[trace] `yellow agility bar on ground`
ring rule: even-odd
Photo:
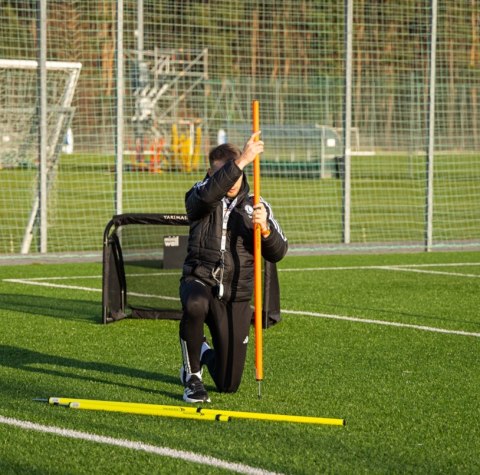
[[[104,410],[131,413],[150,415],[158,415],[167,417],[197,416],[203,417],[207,416],[211,419],[202,419],[207,420],[227,421],[231,419],[242,419],[313,424],[343,426],[346,424],[345,419],[277,414],[234,411],[219,409],[210,409],[201,407],[189,406],[158,405],[152,404],[91,400],[68,398],[50,397],[47,402],[54,405],[64,405],[69,407],[81,409]],[[174,414],[180,414],[177,416],[171,415]]]
[[[316,417],[309,416],[287,415],[282,414],[262,413],[246,412],[223,410],[218,410],[218,411],[210,409],[198,408],[198,412],[206,415],[214,412],[218,412],[225,416],[229,416],[233,419],[245,419],[282,422],[289,422],[311,424],[315,424],[332,425],[343,426],[346,424],[345,419]]]
[[[124,413],[186,419],[209,421],[229,422],[231,418],[220,413],[216,414],[203,414],[195,411],[181,411],[179,407],[129,403],[89,400],[85,400],[64,398],[49,398],[49,404],[64,406],[74,409],[119,412]]]

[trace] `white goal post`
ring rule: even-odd
[[[33,184],[33,200],[21,247],[21,253],[25,255],[29,252],[39,211],[39,198],[40,168],[38,162],[38,131],[39,127],[37,78],[38,64],[37,60],[0,59],[0,168],[17,168],[36,169],[37,173]],[[47,171],[47,186],[49,190],[53,184],[64,137],[72,119],[73,113],[72,103],[82,64],[78,62],[46,61],[47,77]]]

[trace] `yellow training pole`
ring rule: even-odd
[[[262,322],[262,290],[261,261],[261,228],[260,224],[256,224],[254,230],[254,315],[255,337],[255,355],[256,379],[258,382],[258,396],[261,397],[261,383],[263,379],[263,345]],[[258,155],[254,161],[253,177],[254,185],[254,206],[260,204],[260,158]],[[252,105],[252,113],[253,133],[260,131],[259,108],[259,100],[253,100]]]
[[[223,410],[216,410],[200,408],[196,411],[200,413],[205,414],[221,413],[223,415],[231,417],[233,419],[245,419],[282,422],[290,422],[312,424],[319,424],[345,426],[345,420],[343,419],[303,416],[278,414],[262,413],[246,412]]]
[[[104,411],[156,416],[196,420],[228,422],[231,418],[220,413],[214,414],[213,413],[205,414],[196,411],[195,408],[188,408],[195,410],[184,411],[172,409],[176,406],[167,406],[163,407],[158,405],[123,403],[114,403],[107,401],[84,400],[61,398],[49,398],[50,404],[59,405],[63,405],[75,409]]]
[[[151,415],[163,415],[175,413],[186,415],[200,415],[212,417],[208,420],[216,420],[225,421],[229,419],[243,419],[258,420],[280,422],[286,422],[343,426],[345,423],[345,419],[277,414],[246,412],[225,410],[221,409],[207,409],[202,407],[188,406],[159,405],[139,403],[121,402],[52,397],[47,401],[54,405],[63,405],[74,408],[84,409],[91,405],[91,409],[104,410],[116,410],[115,407],[123,410],[118,412],[127,412]]]
[[[122,406],[134,408],[145,408],[150,409],[154,408],[164,410],[188,413],[197,412],[197,408],[193,406],[158,405],[157,404],[139,403],[127,402],[113,401],[97,400],[76,398],[56,397],[50,397],[48,400],[49,404],[54,405],[65,405],[67,406],[72,403],[88,403],[105,406],[110,406],[114,407],[118,406]]]
[[[119,406],[142,407],[153,407],[160,408],[165,410],[182,411],[188,411],[193,408],[196,413],[196,407],[190,406],[159,405],[144,403],[134,403],[130,402],[110,401],[102,400],[84,399],[78,398],[56,397],[50,397],[48,400],[49,404],[54,405],[68,405],[71,403],[93,403],[101,405]]]

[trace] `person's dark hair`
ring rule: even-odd
[[[225,163],[231,160],[235,160],[240,157],[241,151],[235,146],[229,143],[225,143],[218,146],[212,149],[209,154],[209,161],[210,167],[214,167],[214,163],[220,162]]]

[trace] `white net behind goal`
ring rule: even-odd
[[[37,76],[38,66],[35,60],[16,60],[0,59],[0,169],[10,169],[11,185],[16,191],[8,208],[10,211],[6,218],[10,229],[9,236],[3,236],[8,239],[12,252],[28,252],[31,244],[39,206],[38,197],[39,170],[38,157],[38,109]],[[62,145],[73,115],[72,102],[81,67],[81,63],[47,61],[47,176],[48,188],[52,193],[55,180],[55,173]],[[22,229],[23,237],[21,247],[18,240]]]

